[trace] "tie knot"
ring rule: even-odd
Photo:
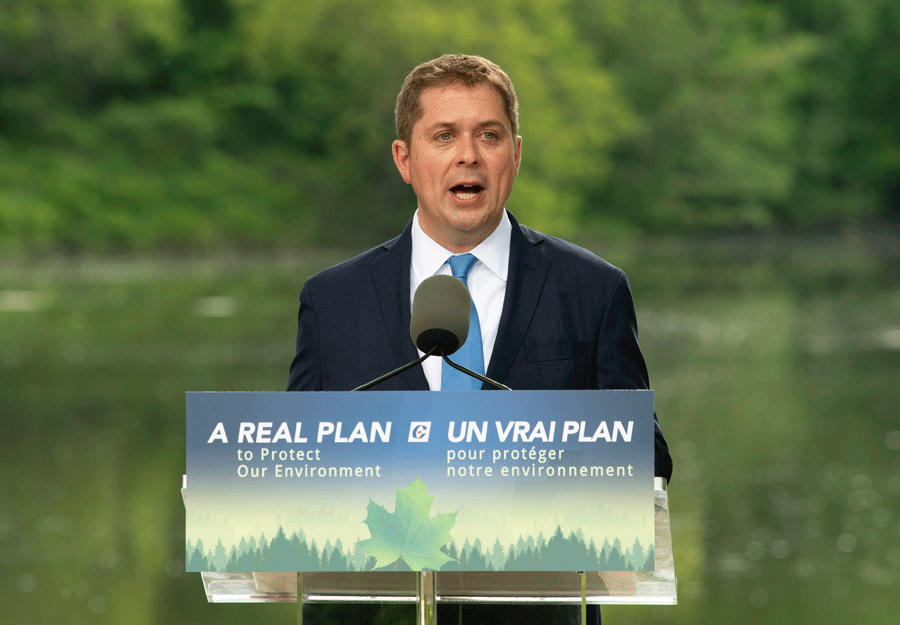
[[[478,259],[470,253],[452,256],[448,259],[453,277],[454,277],[466,282],[469,272]]]

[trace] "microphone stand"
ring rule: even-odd
[[[437,346],[435,346],[420,358],[379,377],[352,390],[353,391],[361,391],[366,390],[380,383],[421,363],[430,356],[434,355],[437,350]]]
[[[351,391],[361,391],[366,390],[388,379],[413,367],[424,362],[424,360],[433,355],[438,351],[438,346],[436,345],[421,357],[415,360],[354,389]],[[442,359],[455,369],[473,377],[494,387],[501,390],[512,390],[507,386],[502,384],[455,363],[450,360],[445,354],[441,353]]]
[[[445,354],[441,354],[444,361],[452,367],[457,370],[467,374],[481,381],[489,384],[500,390],[511,390],[511,388],[475,372],[462,366],[452,362]]]

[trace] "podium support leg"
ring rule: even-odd
[[[298,625],[303,625],[303,603],[302,586],[302,582],[303,572],[297,572],[297,621]]]
[[[581,588],[582,592],[581,603],[581,625],[587,625],[586,606],[586,572],[581,572]]]
[[[417,625],[436,625],[436,573],[432,571],[421,571],[417,576],[417,614],[416,619]]]

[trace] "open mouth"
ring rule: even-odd
[[[472,184],[459,184],[450,188],[450,190],[459,200],[470,200],[476,198],[484,189],[481,185],[474,183]]]

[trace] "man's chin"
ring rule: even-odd
[[[457,241],[463,243],[471,249],[490,235],[500,222],[500,215],[487,215],[482,212],[468,214],[464,211],[459,211],[448,221],[449,233]]]
[[[492,223],[498,223],[500,219],[495,219],[493,213],[486,210],[483,206],[463,207],[452,207],[448,214],[448,222],[451,227],[461,232],[470,232],[487,227]]]

